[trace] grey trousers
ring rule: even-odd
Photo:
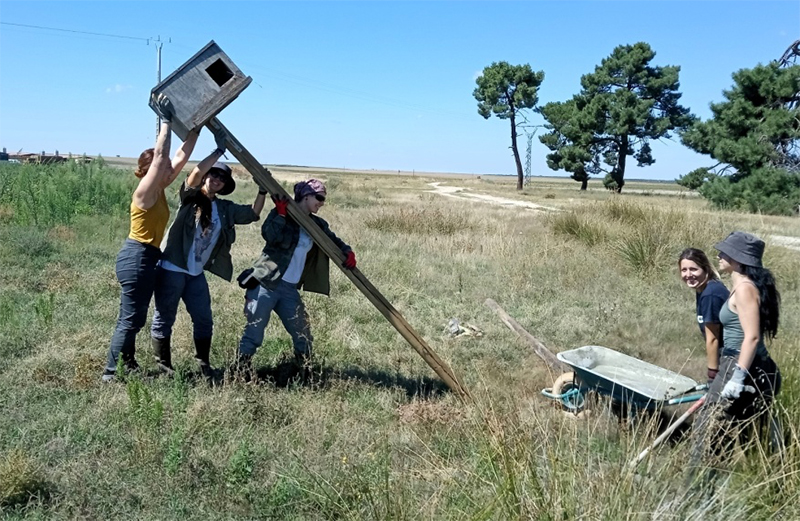
[[[281,281],[275,289],[267,289],[261,286],[248,290],[246,294],[247,303],[245,311],[247,323],[239,344],[239,352],[245,355],[253,355],[262,343],[265,329],[269,322],[271,312],[275,311],[292,339],[295,356],[311,356],[313,338],[310,331],[310,326],[305,308],[296,285]]]

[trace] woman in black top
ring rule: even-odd
[[[718,373],[720,356],[723,346],[722,330],[719,318],[719,312],[729,295],[727,288],[720,280],[716,271],[703,251],[695,248],[687,248],[679,255],[679,267],[681,278],[688,287],[696,292],[696,313],[698,325],[705,339],[707,363],[707,376],[709,386]]]

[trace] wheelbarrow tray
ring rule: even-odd
[[[558,359],[573,368],[582,386],[591,389],[625,403],[630,403],[640,406],[650,408],[693,390],[698,386],[697,382],[682,375],[602,346],[585,346],[556,354]]]

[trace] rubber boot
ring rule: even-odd
[[[171,338],[169,337],[161,338],[151,337],[151,340],[154,352],[154,357],[159,371],[168,375],[174,375],[174,369],[171,363]]]
[[[205,378],[210,379],[214,378],[214,369],[210,364],[209,360],[212,338],[208,337],[209,338],[195,338],[194,341],[196,352],[195,357],[199,365],[201,373]]]

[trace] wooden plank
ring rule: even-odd
[[[547,365],[549,369],[559,374],[565,372],[573,370],[567,365],[562,362],[541,342],[529,333],[517,322],[509,315],[492,299],[486,299],[485,304],[496,312],[502,321],[513,331],[529,344],[533,350]]]
[[[332,241],[311,219],[308,215],[302,212],[289,194],[284,190],[282,186],[240,143],[217,118],[213,118],[206,124],[211,130],[220,129],[226,133],[229,151],[271,195],[289,198],[288,215],[307,231],[314,241],[331,260],[353,283],[384,316],[389,322],[417,352],[451,390],[457,394],[464,401],[471,400],[471,396],[450,367],[430,348],[422,337],[407,322],[404,318],[372,284],[358,268],[350,270],[343,267],[345,257]]]

